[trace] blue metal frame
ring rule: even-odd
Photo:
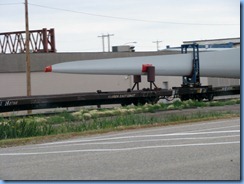
[[[201,86],[200,79],[200,74],[199,57],[199,45],[194,43],[195,44],[189,44],[181,45],[181,53],[186,55],[188,47],[193,49],[193,68],[192,72],[190,76],[183,76],[183,82],[182,86],[185,87],[197,87]]]

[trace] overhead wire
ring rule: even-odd
[[[15,5],[24,4],[22,3],[0,3],[0,6],[4,6],[7,5],[5,6],[10,5]]]
[[[227,24],[221,23],[221,24],[199,23],[180,22],[172,22],[166,21],[148,20],[138,19],[134,18],[122,17],[106,15],[90,13],[82,11],[72,10],[67,9],[59,8],[48,6],[38,4],[28,3],[29,5],[43,8],[56,10],[60,11],[64,11],[73,13],[77,13],[91,16],[107,18],[114,19],[126,20],[133,21],[141,22],[154,23],[167,24],[184,25],[189,25],[204,26],[208,25],[209,26],[236,26],[240,24]]]

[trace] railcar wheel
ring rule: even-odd
[[[213,101],[214,97],[214,95],[213,94],[209,94],[208,96],[208,100],[211,101]]]
[[[190,99],[188,95],[181,95],[180,97],[181,101],[186,101]]]

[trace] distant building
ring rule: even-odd
[[[112,52],[135,52],[135,46],[129,45],[122,45],[120,46],[113,46],[112,48]]]
[[[236,48],[240,47],[240,38],[225,38],[223,39],[218,39],[202,40],[188,41],[184,41],[183,44],[190,44],[194,43],[199,44],[199,47],[202,48],[207,48],[205,49],[212,48]]]

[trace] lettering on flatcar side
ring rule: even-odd
[[[18,103],[18,101],[6,101],[5,104],[5,106],[11,106],[19,104]]]
[[[107,97],[109,98],[113,98],[111,99],[120,98],[129,98],[134,97],[137,95],[135,94],[119,94],[117,95],[111,95]]]

